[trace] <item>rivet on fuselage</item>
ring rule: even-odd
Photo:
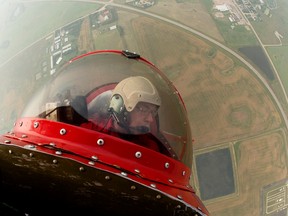
[[[131,190],[135,190],[136,188],[137,187],[133,185],[129,188],[131,188]]]
[[[182,196],[178,195],[177,194],[177,198],[181,200],[182,200]]]
[[[91,158],[93,161],[97,161],[98,159],[98,157],[93,155]]]
[[[133,170],[135,171],[135,173],[139,174],[140,172],[141,171],[137,169]]]
[[[171,183],[174,183],[172,179],[167,180]]]
[[[65,135],[67,131],[65,130],[67,129],[62,128],[60,131],[60,135]]]
[[[62,152],[60,151],[56,151],[55,154],[60,155],[62,155]]]
[[[88,164],[91,165],[95,165],[95,162],[91,161],[89,161]]]
[[[34,122],[34,126],[33,124],[34,128],[38,128],[39,124],[39,122]]]
[[[162,197],[159,193],[156,197],[157,199],[161,199]]]
[[[156,188],[156,185],[152,183],[153,184],[150,184],[151,187]]]
[[[141,158],[142,154],[142,153],[138,151],[138,152],[135,153],[135,157],[137,158]]]
[[[20,125],[21,128],[23,126],[23,122],[20,122],[19,126]]]
[[[100,146],[104,145],[104,140],[102,139],[98,139],[97,142],[98,145]]]
[[[127,173],[123,172],[121,172],[121,176],[122,175],[126,177],[127,177]]]
[[[24,134],[20,137],[25,138],[27,138],[27,136],[28,135]]]
[[[170,165],[167,161],[165,164],[165,168],[168,169]]]
[[[34,145],[30,144],[26,145],[25,144],[24,148],[29,149],[36,149],[36,147]]]
[[[55,164],[59,163],[58,162],[55,158],[52,162]]]
[[[12,143],[10,142],[12,141],[8,140],[3,141],[7,144]]]
[[[82,172],[86,170],[85,169],[84,167],[80,167],[79,170],[80,171]]]
[[[182,174],[184,177],[186,173],[186,171],[183,171]]]

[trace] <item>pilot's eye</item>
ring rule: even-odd
[[[151,108],[143,106],[136,106],[136,110],[139,112],[140,112],[145,115],[151,114],[152,116],[156,116],[157,114],[158,109],[156,108]]]

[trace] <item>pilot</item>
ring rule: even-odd
[[[113,117],[107,127],[108,133],[148,147],[155,150],[159,150],[159,146],[151,133],[153,129],[156,130],[156,117],[158,113],[158,110],[161,104],[161,100],[157,90],[153,84],[147,78],[140,76],[133,76],[125,79],[118,83],[112,93],[109,107],[109,111]]]
[[[150,132],[151,128],[151,124],[154,120],[158,112],[161,102],[158,92],[154,86],[147,78],[139,76],[127,78],[118,83],[112,93],[109,109],[114,118],[114,125],[113,130],[119,132],[123,133],[136,134],[141,134]]]
[[[110,118],[106,121],[97,121],[97,130],[132,142],[149,148],[158,151],[160,143],[152,134],[156,134],[158,130],[157,125],[158,110],[161,104],[161,100],[157,90],[153,84],[147,78],[140,76],[134,76],[126,78],[119,82],[113,90],[109,102],[108,111],[110,114]]]

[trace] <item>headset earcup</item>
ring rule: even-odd
[[[119,95],[118,94],[113,96],[112,97],[110,102],[109,111],[116,112],[117,114],[121,114],[119,113],[123,112],[124,107],[124,103],[123,98]]]

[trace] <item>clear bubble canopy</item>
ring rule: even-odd
[[[81,127],[89,122],[93,123],[94,127],[88,129],[103,132],[103,128],[112,117],[109,109],[112,92],[116,85],[122,80],[126,78],[140,76],[146,78],[154,85],[157,90],[162,103],[157,110],[157,115],[153,116],[153,121],[150,130],[142,133],[151,133],[161,144],[166,149],[164,154],[180,160],[191,167],[192,159],[192,141],[190,128],[185,107],[181,98],[174,86],[166,77],[163,73],[152,64],[137,54],[126,51],[120,51],[110,50],[108,51],[97,51],[89,53],[73,59],[60,70],[53,74],[53,78],[41,87],[31,99],[24,111],[21,117],[30,117],[45,118],[54,121],[62,122]]]

